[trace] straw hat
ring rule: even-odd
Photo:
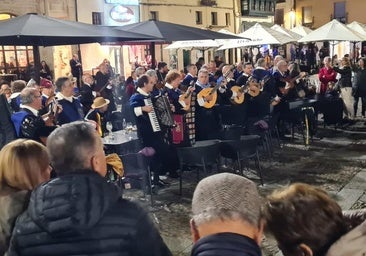
[[[102,98],[104,97],[99,97],[95,98],[92,105],[91,104],[91,108],[96,109],[101,108],[109,104],[111,102],[107,99]]]

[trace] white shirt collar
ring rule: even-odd
[[[30,110],[35,116],[38,116],[38,110],[34,109],[34,108],[27,105],[22,105],[21,103],[20,107],[26,109]]]
[[[72,103],[73,101],[73,96],[68,97],[64,96],[61,92],[59,92],[56,94],[56,98],[60,100],[64,99]]]
[[[173,86],[168,83],[166,83],[165,86],[166,87],[169,89],[174,89]]]
[[[149,96],[150,95],[139,87],[137,88],[137,92],[145,96]]]

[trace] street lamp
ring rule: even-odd
[[[292,7],[289,13],[290,22],[290,26],[291,30],[295,25],[296,27],[296,13],[294,9]]]

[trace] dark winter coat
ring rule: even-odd
[[[261,256],[261,251],[257,243],[253,240],[248,237],[241,235],[233,233],[219,233],[213,235],[207,236],[200,239],[195,243],[192,249],[191,256],[222,256],[226,255],[235,256]]]
[[[334,71],[341,74],[341,76],[338,82],[339,87],[341,88],[348,87],[352,87],[352,72],[351,67],[347,66],[342,67],[344,68],[334,67],[333,66]]]
[[[27,211],[18,218],[13,234],[9,255],[32,255],[36,256],[48,255],[103,255],[114,256],[121,255],[125,256],[132,255],[154,255],[159,256],[172,255],[164,243],[157,230],[144,211],[134,203],[128,201],[121,198],[115,185],[109,183],[97,173],[90,170],[84,170],[80,172],[64,175],[41,185],[33,191]]]
[[[360,69],[355,73],[353,86],[353,90],[354,96],[359,97],[366,97],[366,69]]]

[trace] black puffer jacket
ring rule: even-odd
[[[33,191],[27,211],[18,218],[14,231],[8,255],[35,255],[39,256],[46,255],[106,255],[110,256],[119,255],[172,255],[164,243],[157,230],[144,211],[135,204],[120,198],[117,188],[112,184],[107,183],[103,178],[93,171],[85,171],[79,173],[62,176],[41,185]]]
[[[202,238],[197,241],[194,245],[192,249],[191,256],[253,256],[261,256],[261,251],[258,245],[255,241],[248,237],[241,235],[233,233],[217,233],[219,234],[210,235]]]

